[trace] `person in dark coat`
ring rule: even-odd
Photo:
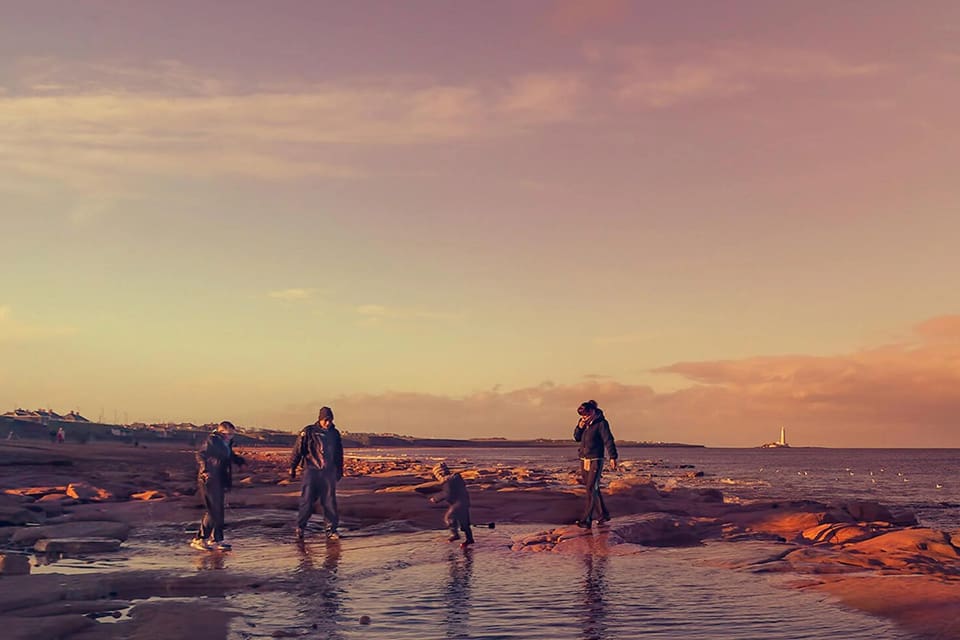
[[[461,539],[458,530],[462,530],[465,535],[465,541],[460,545],[464,547],[474,543],[470,519],[470,500],[466,485],[460,473],[451,473],[449,469],[445,463],[441,462],[433,468],[433,475],[441,485],[440,490],[442,494],[429,498],[434,503],[445,501],[449,504],[444,516],[444,523],[450,530],[451,536],[447,539],[451,542]]]
[[[206,509],[196,536],[190,545],[200,550],[230,550],[232,545],[225,543],[223,533],[225,514],[225,492],[232,487],[232,464],[245,465],[245,459],[233,452],[232,443],[237,429],[230,421],[223,421],[209,436],[202,447],[195,453],[198,464],[198,494]]]
[[[618,456],[615,441],[608,422],[594,399],[580,404],[577,411],[581,418],[573,432],[574,440],[580,443],[579,454],[583,483],[586,489],[586,506],[582,518],[575,523],[582,528],[590,528],[594,520],[602,523],[610,519],[610,515],[604,503],[600,490],[600,483],[604,460],[604,449],[609,455],[611,469],[616,469]]]
[[[325,531],[328,539],[339,539],[338,529],[339,521],[336,494],[336,484],[343,476],[344,469],[343,450],[340,433],[334,423],[334,415],[330,407],[322,407],[319,412],[317,423],[305,427],[299,434],[293,448],[290,472],[291,479],[295,479],[298,466],[303,465],[302,484],[297,525],[295,534],[298,539],[302,539],[309,519],[313,513],[314,503],[319,500],[322,506],[325,524]]]

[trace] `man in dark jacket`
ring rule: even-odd
[[[198,493],[206,509],[196,536],[190,545],[199,550],[230,550],[231,545],[223,541],[223,531],[225,515],[224,493],[232,487],[232,464],[244,465],[244,459],[233,452],[232,441],[237,429],[230,421],[224,421],[219,424],[217,428],[207,439],[201,449],[196,452],[196,459],[198,463]]]
[[[452,543],[460,538],[458,528],[464,532],[465,540],[461,545],[461,548],[474,543],[469,512],[470,500],[466,485],[460,473],[451,473],[449,469],[445,463],[441,462],[433,468],[434,477],[441,483],[441,495],[429,498],[432,503],[446,501],[449,505],[444,517],[444,523],[451,530],[451,535],[448,540]]]
[[[574,430],[574,439],[580,443],[579,452],[583,483],[587,492],[586,507],[582,518],[576,522],[580,528],[590,528],[595,515],[598,522],[610,520],[610,515],[604,503],[600,490],[600,482],[604,459],[604,448],[608,452],[610,460],[610,469],[616,469],[618,455],[615,442],[608,422],[594,400],[590,400],[581,404],[577,411],[581,418]]]
[[[308,520],[313,513],[314,503],[319,499],[323,509],[326,535],[330,539],[339,539],[337,530],[339,520],[336,497],[336,484],[343,476],[344,467],[341,437],[333,421],[335,416],[329,407],[321,407],[316,424],[306,426],[299,434],[293,449],[290,472],[291,479],[295,479],[297,468],[303,463],[302,485],[297,526],[295,534],[298,539],[302,539]]]

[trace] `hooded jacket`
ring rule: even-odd
[[[604,448],[608,452],[610,459],[617,459],[618,455],[615,442],[609,424],[601,410],[597,409],[593,418],[584,424],[579,424],[575,427],[573,435],[576,442],[580,442],[579,457],[586,459],[598,459],[604,457]]]
[[[466,507],[470,507],[470,499],[466,484],[459,472],[445,476],[441,481],[440,494],[436,501],[445,501],[452,506]]]
[[[312,424],[305,427],[299,434],[293,448],[291,463],[291,471],[295,471],[302,461],[306,468],[329,470],[335,470],[338,480],[342,477],[344,468],[342,443],[340,433],[334,424],[325,429],[317,424]]]
[[[241,465],[245,463],[244,459],[233,452],[231,444],[221,437],[219,433],[215,432],[210,434],[206,441],[195,455],[198,465],[198,479],[205,484],[218,484],[227,490],[232,487],[232,464]]]

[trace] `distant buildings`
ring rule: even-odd
[[[18,420],[30,421],[45,424],[51,421],[66,422],[76,422],[89,423],[90,421],[75,411],[71,411],[64,415],[59,414],[54,411],[47,409],[27,410],[20,408],[7,412],[1,415]]]

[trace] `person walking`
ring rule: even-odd
[[[603,412],[594,400],[588,400],[580,405],[577,410],[580,419],[574,430],[574,440],[580,443],[579,454],[583,483],[586,489],[586,505],[582,517],[575,523],[582,528],[590,528],[594,520],[600,523],[610,520],[610,514],[605,505],[600,490],[600,483],[604,460],[604,449],[609,455],[611,469],[616,469],[618,455],[614,438]]]
[[[191,542],[192,547],[199,550],[230,550],[233,546],[224,541],[223,531],[225,516],[225,492],[232,487],[232,464],[245,465],[245,460],[233,452],[232,443],[237,428],[229,421],[222,421],[196,454],[198,465],[198,494],[206,510],[202,519],[196,536]]]
[[[322,506],[327,539],[335,540],[340,537],[338,532],[339,518],[336,495],[336,484],[343,476],[344,469],[343,450],[340,433],[334,423],[334,415],[331,408],[324,406],[319,411],[317,423],[307,426],[299,433],[293,448],[290,471],[290,478],[295,480],[298,467],[303,464],[302,483],[298,517],[295,535],[298,539],[303,539],[307,524],[313,512],[315,502],[319,500]]]

